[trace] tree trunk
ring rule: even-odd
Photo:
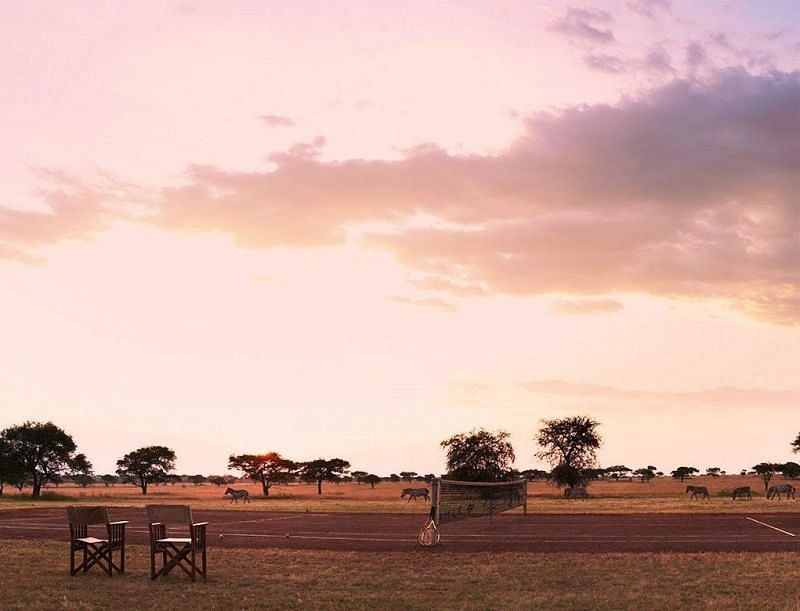
[[[33,482],[32,494],[32,498],[40,498],[41,488],[42,482],[38,477],[34,475]]]
[[[140,478],[140,486],[142,490],[142,494],[145,495],[147,494],[147,490],[148,484],[145,478]]]
[[[263,494],[265,497],[269,496],[269,489],[270,485],[263,474],[262,473],[261,478],[262,488]]]
[[[321,495],[322,493],[322,480],[318,480],[317,483],[318,495]]]

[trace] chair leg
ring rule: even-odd
[[[84,544],[83,551],[83,572],[86,573],[88,572],[88,562],[87,564],[88,556],[88,551],[86,546]]]
[[[156,554],[155,550],[151,548],[150,554],[151,566],[151,579],[156,579],[155,558],[155,554]]]
[[[120,556],[121,554],[120,563],[120,573],[124,575],[125,567],[125,548],[124,541],[121,545],[120,550]]]
[[[202,574],[204,579],[208,578],[207,577],[207,563],[206,548],[204,547],[202,551]]]
[[[194,548],[192,548],[191,555],[191,578],[194,583],[196,580],[196,552]]]

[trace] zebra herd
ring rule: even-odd
[[[782,499],[782,494],[785,494],[787,499],[795,499],[795,487],[790,484],[784,484],[768,487],[767,499]],[[691,493],[690,500],[698,498],[709,499],[709,493],[707,487],[688,485],[685,490],[685,494]],[[732,501],[747,499],[752,501],[752,495],[750,486],[742,486],[735,488],[732,492]]]

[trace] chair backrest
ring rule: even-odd
[[[191,512],[191,508],[187,505],[146,505],[146,511],[149,523],[176,524],[193,524]]]
[[[110,522],[106,506],[67,506],[68,523],[73,526],[83,526],[99,524],[107,524]]]

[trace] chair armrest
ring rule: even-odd
[[[120,521],[110,522],[109,525],[113,526],[120,525],[124,525],[129,523],[129,521],[127,520],[122,520],[124,521]]]
[[[202,522],[198,523],[193,523],[192,526],[195,527],[204,527],[208,525],[210,523],[206,522]]]

